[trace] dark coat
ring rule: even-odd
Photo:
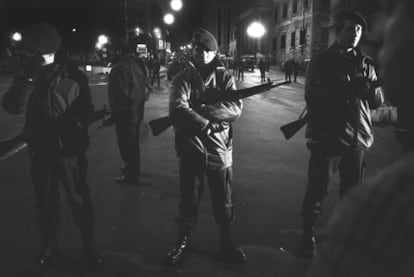
[[[115,120],[122,118],[122,120],[126,120],[132,124],[136,124],[143,120],[144,112],[144,106],[146,98],[146,93],[145,89],[146,79],[145,75],[140,67],[131,55],[125,55],[114,65],[109,76],[108,87],[109,104]]]
[[[235,120],[241,115],[242,107],[242,101],[225,101],[214,104],[200,106],[200,98],[209,91],[205,88],[218,88],[219,93],[225,93],[232,90],[237,90],[233,76],[215,59],[215,66],[204,81],[199,72],[190,61],[188,65],[185,69],[177,74],[172,84],[169,106],[169,115],[174,125],[175,133],[176,150],[179,157],[198,157],[207,161],[207,166],[214,167],[224,168],[232,165],[232,139],[231,122]],[[221,123],[224,128],[218,132],[213,132],[208,135],[204,132],[210,121]]]
[[[57,152],[67,155],[71,155],[86,150],[89,140],[87,132],[88,117],[93,110],[87,77],[75,67],[70,67],[66,64],[54,64],[47,67],[35,83],[28,83],[23,76],[17,76],[9,90],[5,94],[2,101],[3,107],[10,113],[20,114],[26,111],[26,120],[24,129],[24,133],[28,136],[28,145],[30,150],[40,155],[56,155]]]
[[[328,144],[338,144],[348,149],[354,147],[369,148],[373,142],[373,135],[370,110],[379,107],[384,101],[383,93],[381,88],[366,88],[366,84],[378,80],[372,60],[357,49],[348,55],[342,53],[335,42],[331,47],[317,55],[310,62],[305,88],[305,98],[310,118],[307,126],[306,135],[310,142]]]

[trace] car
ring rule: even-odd
[[[243,55],[242,58],[242,60],[244,64],[244,68],[247,70],[254,71],[256,64],[256,60],[254,55]]]

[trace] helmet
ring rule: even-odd
[[[46,23],[39,23],[37,24],[29,25],[22,30],[22,41],[24,45],[31,50],[35,51],[41,54],[45,54],[56,53],[59,49],[61,45],[62,41],[61,37],[57,29],[50,25]]]

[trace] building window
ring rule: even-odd
[[[272,41],[272,50],[275,51],[277,50],[277,37],[274,37]]]
[[[304,10],[305,9],[309,9],[309,0],[304,0],[303,3]]]
[[[296,14],[298,10],[298,0],[293,0],[292,11],[293,14]]]
[[[288,4],[289,3],[285,2],[283,4],[282,10],[283,8],[282,13],[282,18],[286,18],[288,15]]]
[[[281,35],[280,43],[280,47],[281,49],[285,49],[286,47],[286,34],[282,34],[284,35]]]
[[[300,32],[300,45],[306,45],[306,29],[301,29]]]
[[[274,22],[277,22],[278,21],[278,17],[279,9],[280,8],[276,7],[274,13]]]
[[[329,33],[329,29],[326,27],[322,27],[321,32],[321,43],[323,44],[327,44],[328,42]]]
[[[296,33],[294,30],[291,34],[291,48],[295,48],[296,42]]]

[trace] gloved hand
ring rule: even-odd
[[[219,132],[223,131],[223,125],[219,122],[213,122],[211,120],[205,129],[206,134],[208,135],[212,133]]]

